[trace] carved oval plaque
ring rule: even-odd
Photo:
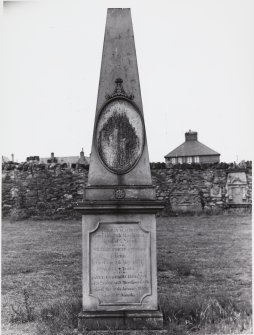
[[[99,156],[105,166],[113,173],[122,174],[126,173],[134,167],[142,154],[144,142],[144,127],[142,118],[137,108],[131,103],[123,99],[118,99],[112,101],[106,105],[100,114],[97,124],[96,135],[97,148]]]

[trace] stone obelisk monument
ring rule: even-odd
[[[139,330],[146,328],[154,331],[162,328],[162,314],[158,311],[157,292],[156,233],[156,224],[155,213],[163,207],[162,203],[155,200],[155,192],[152,184],[141,96],[134,40],[130,9],[120,9],[108,9],[101,68],[93,137],[90,167],[84,202],[78,205],[77,209],[82,212],[82,238],[83,256],[82,260],[83,274],[83,309],[79,316],[79,331],[86,333],[97,329],[107,334],[107,329],[118,329],[123,331],[128,329]]]

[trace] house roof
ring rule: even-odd
[[[56,158],[58,163],[62,164],[64,163],[75,164],[80,162],[80,156],[69,156],[65,157],[53,157]],[[43,163],[48,163],[46,162],[52,158],[49,157],[47,158],[40,158],[40,162]],[[90,161],[90,157],[84,156],[84,160],[86,164],[89,164]]]
[[[11,161],[7,156],[3,156],[2,154],[2,162],[5,163]]]
[[[203,144],[196,140],[195,141],[191,140],[192,141],[186,141],[179,146],[177,148],[170,152],[165,156],[164,155],[165,158],[169,157],[194,156],[199,156],[216,155],[220,155],[219,153],[215,151]]]

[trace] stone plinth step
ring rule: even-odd
[[[94,312],[86,312],[84,311],[79,314],[78,327],[79,330],[82,334],[82,331],[89,331],[95,330],[99,331],[104,330],[118,331],[128,330],[126,331],[135,330],[159,330],[163,329],[163,317],[161,312],[157,310],[151,310],[149,311],[121,311],[113,312],[115,311],[101,312],[98,311]]]
[[[143,329],[145,330],[97,330],[87,331],[85,330],[81,332],[77,330],[73,330],[75,331],[71,334],[74,335],[167,335],[169,334],[168,330],[147,330]]]

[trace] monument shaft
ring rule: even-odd
[[[90,165],[88,179],[88,184],[85,190],[85,200],[76,208],[82,212],[82,239],[83,255],[82,259],[83,275],[83,310],[79,316],[79,330],[84,332],[88,330],[101,330],[109,328],[122,329],[162,329],[162,314],[158,311],[157,292],[156,237],[156,224],[155,213],[163,207],[162,203],[155,200],[155,193],[152,184],[148,154],[136,55],[130,9],[108,9],[97,103]]]
[[[151,177],[143,116],[143,111],[140,88],[136,54],[130,9],[108,9],[103,50],[98,94],[96,110],[94,133],[89,173],[88,186],[102,186],[123,185],[127,186],[134,185],[151,185]],[[122,132],[107,134],[112,123],[118,123]],[[90,188],[86,192],[87,199],[94,196]],[[101,136],[101,142],[97,132],[101,130],[105,132]],[[103,130],[102,127],[108,116],[109,119]],[[154,197],[154,193],[150,190],[150,198]],[[117,119],[113,114],[117,111]],[[98,154],[97,145],[99,145],[99,156]],[[114,145],[110,146],[110,140]],[[102,160],[105,164],[100,164]],[[113,170],[118,173],[112,173]],[[96,197],[99,196],[97,191]]]

